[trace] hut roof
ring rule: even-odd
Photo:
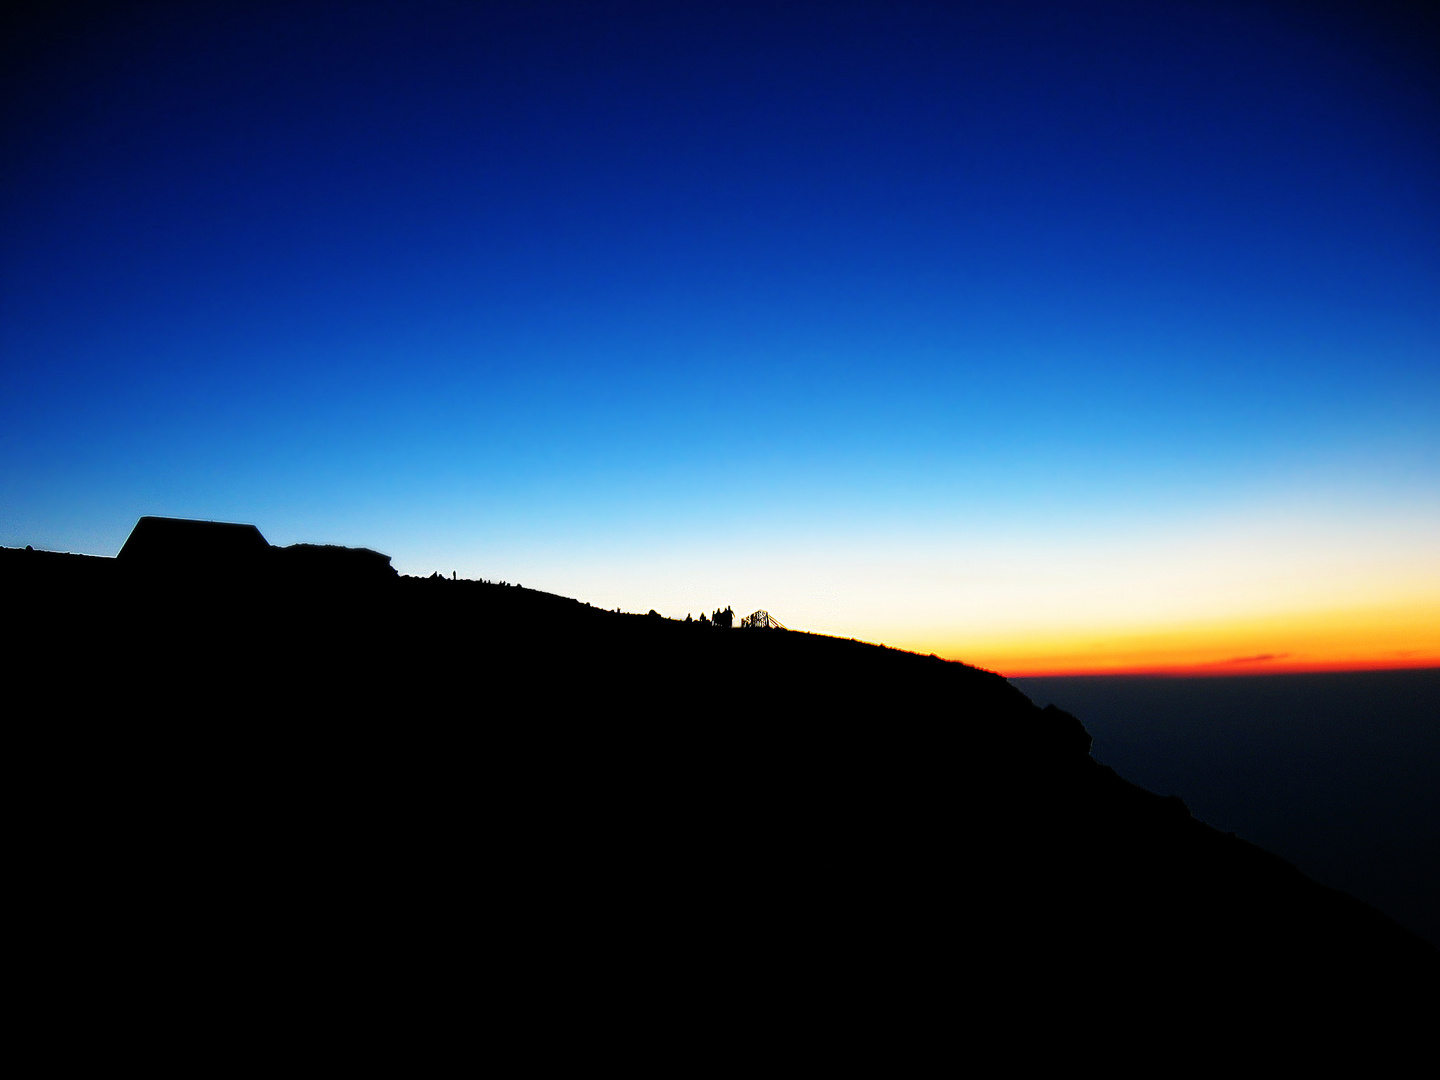
[[[254,563],[269,551],[269,544],[255,525],[147,516],[140,518],[118,555],[119,559],[132,565],[186,567],[201,564],[216,570]]]

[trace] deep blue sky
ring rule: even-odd
[[[0,543],[113,554],[142,513],[254,521],[273,542],[342,542],[384,549],[402,570],[503,578],[630,610],[766,606],[791,624],[922,647],[979,632],[1018,638],[1087,622],[1138,628],[1387,604],[1403,580],[1421,597],[1412,622],[1440,606],[1440,73],[1435,19],[1375,4],[1105,3],[203,3],[42,7],[6,32],[0,246]],[[1320,579],[1340,592],[1296,599]]]

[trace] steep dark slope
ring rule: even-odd
[[[315,555],[234,578],[127,573],[116,561],[3,550],[11,695],[34,747],[28,771],[44,796],[30,818],[57,887],[48,900],[67,919],[84,962],[103,974],[158,963],[174,981],[222,978],[232,992],[261,978],[283,999],[291,981],[322,987],[327,1000],[389,993],[398,978],[437,988],[481,982],[506,999],[506,1023],[626,1007],[681,1023],[681,1014],[843,1019],[947,1031],[966,1016],[1126,1018],[1184,1038],[1303,1038],[1341,1018],[1366,1039],[1410,1040],[1436,997],[1437,953],[1369,907],[1308,880],[1281,860],[1194,821],[1182,803],[1137,789],[1089,757],[1089,737],[1074,716],[1034,705],[1001,677],[958,664],[849,641],[785,631],[728,631],[609,611],[517,587],[392,576],[315,572]]]

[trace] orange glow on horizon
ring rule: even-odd
[[[1008,678],[1061,676],[1114,675],[1200,677],[1223,677],[1270,674],[1295,674],[1440,668],[1440,656],[1429,656],[1411,660],[1339,660],[1333,661],[1311,660],[1259,662],[1224,661],[1217,663],[1187,665],[1169,664],[1084,668],[1071,666],[1007,668],[998,672]]]
[[[1275,673],[1308,673],[1440,667],[1440,610],[1424,602],[1412,607],[1320,612],[1165,626],[1118,626],[1096,631],[1057,627],[1041,633],[994,635],[988,641],[980,634],[930,644],[918,639],[904,647],[937,654],[1013,677],[1076,675],[1127,675],[1230,676]]]

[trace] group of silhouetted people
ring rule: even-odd
[[[729,605],[724,609],[718,609],[709,618],[703,611],[697,619],[693,619],[688,613],[684,621],[688,623],[695,623],[720,628],[729,629],[733,627],[734,617],[733,609]]]

